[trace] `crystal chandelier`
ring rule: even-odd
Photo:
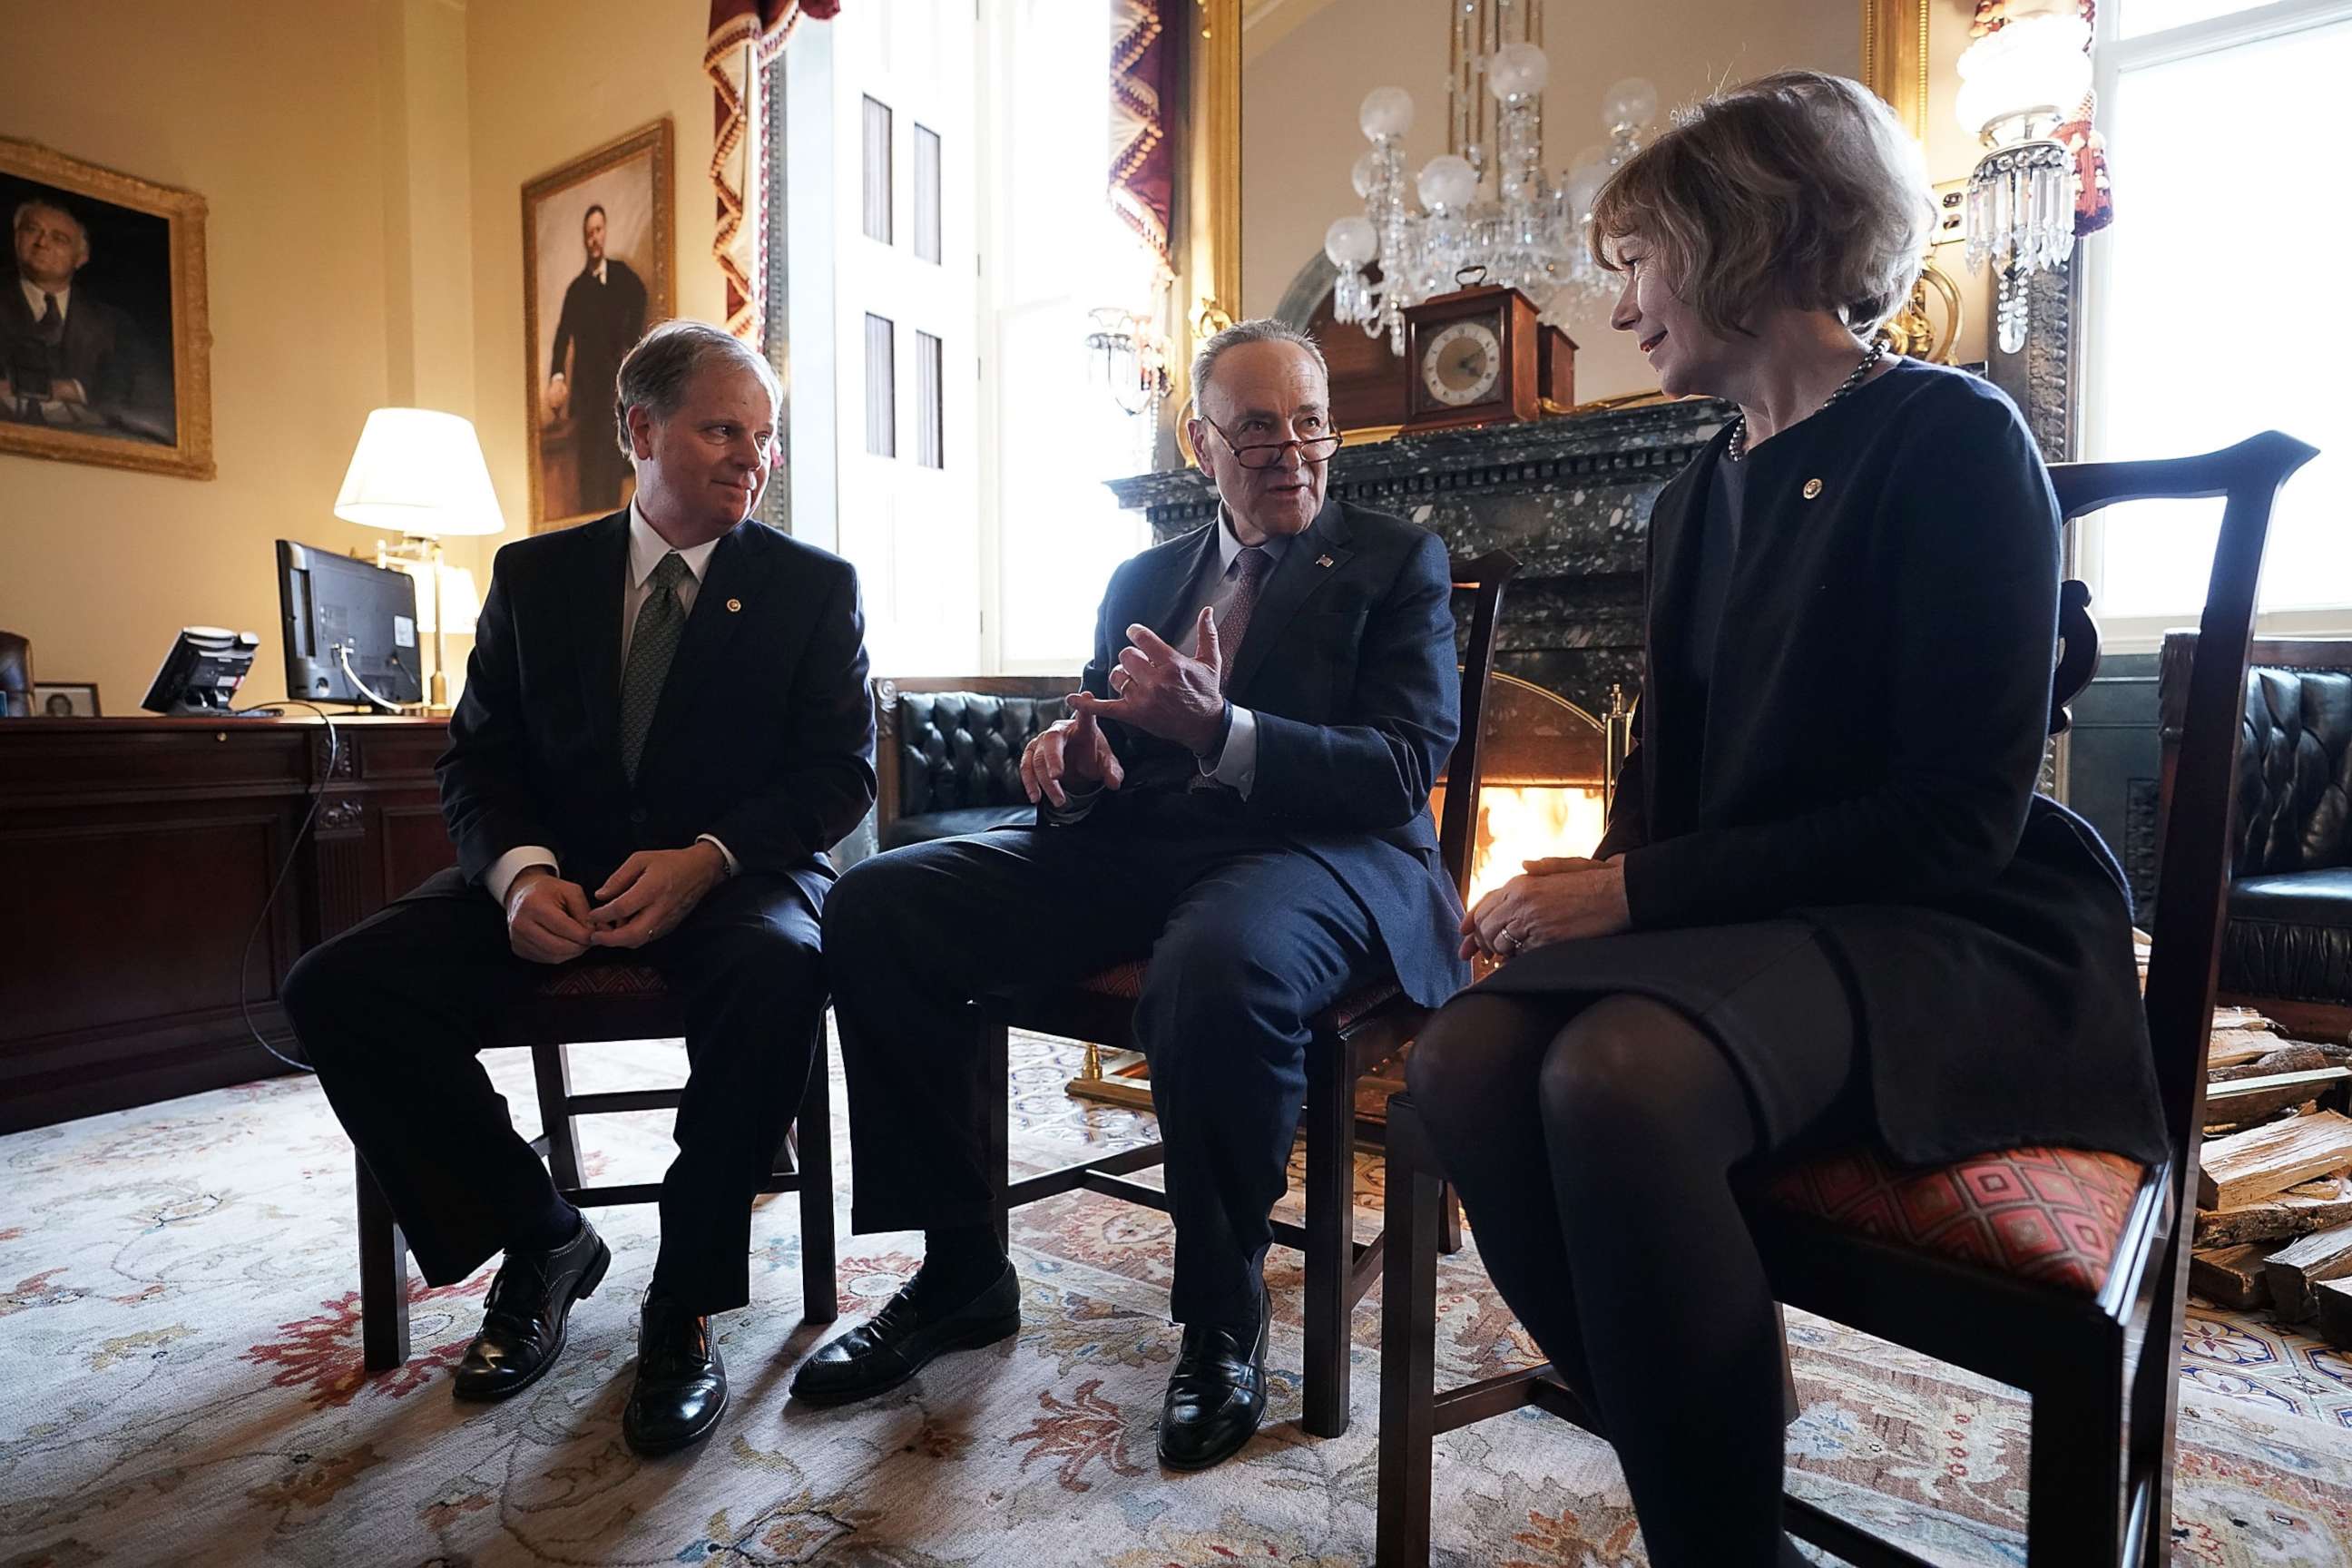
[[[1371,145],[1354,165],[1353,184],[1366,211],[1340,217],[1327,229],[1325,253],[1338,269],[1333,305],[1338,321],[1360,325],[1369,337],[1387,335],[1391,353],[1403,353],[1404,308],[1458,288],[1463,276],[1518,289],[1559,324],[1605,301],[1612,290],[1608,278],[1591,258],[1587,242],[1592,200],[1612,170],[1634,153],[1656,109],[1656,90],[1640,78],[1620,80],[1605,93],[1601,118],[1610,143],[1582,150],[1557,185],[1542,167],[1541,96],[1549,68],[1542,46],[1542,0],[1454,0],[1447,153],[1429,161],[1412,181],[1418,209],[1408,196],[1402,141],[1415,119],[1412,96],[1398,87],[1375,88],[1360,107],[1360,126]],[[1377,262],[1381,279],[1375,285],[1364,270]]]
[[[2075,191],[2073,155],[2051,132],[2080,106],[2092,84],[2088,26],[2078,13],[2052,11],[2020,16],[1969,46],[1956,63],[1962,79],[1956,111],[1962,127],[1990,149],[1970,174],[1966,195],[1966,262],[1972,272],[1990,262],[1997,276],[1996,329],[2000,349],[2012,354],[2023,349],[2029,324],[2028,279],[2034,270],[2063,265],[2074,247]]]

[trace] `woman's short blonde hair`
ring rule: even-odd
[[[1934,202],[1918,148],[1884,102],[1856,81],[1820,72],[1790,70],[1761,77],[1705,100],[1613,174],[1596,196],[1591,244],[1596,261],[1613,271],[1617,242],[1638,235],[1681,299],[1713,330],[1727,336],[1745,331],[1759,305],[1831,310],[1865,337],[1902,307],[1918,274],[1934,219]]]

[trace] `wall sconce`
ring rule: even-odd
[[[1089,376],[1128,416],[1150,415],[1156,423],[1157,409],[1171,390],[1171,347],[1148,317],[1117,306],[1105,306],[1088,312],[1096,329],[1084,339],[1089,356]]]
[[[2070,3],[2066,8],[2018,16],[1971,44],[1956,63],[1961,80],[1956,115],[1963,129],[1991,149],[1970,174],[1966,195],[1966,262],[1972,272],[1991,262],[1998,282],[1996,328],[2000,349],[2012,354],[2023,349],[2029,324],[2028,278],[2037,269],[2059,267],[2071,256],[2074,236],[2074,159],[2051,133],[2081,106],[2092,85],[2088,25]]]

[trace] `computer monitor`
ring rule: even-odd
[[[300,700],[385,706],[422,701],[422,663],[419,653],[415,578],[320,548],[279,539],[277,551],[288,696]]]
[[[260,640],[254,632],[234,632],[218,627],[192,626],[182,628],[162,663],[141,706],[147,710],[169,716],[230,717],[235,695],[248,671]]]

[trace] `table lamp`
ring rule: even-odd
[[[422,619],[432,630],[435,657],[427,706],[441,711],[449,708],[444,647],[446,631],[462,617],[469,629],[472,616],[470,573],[461,589],[443,564],[440,540],[445,536],[497,534],[505,526],[474,426],[461,416],[418,408],[376,408],[368,416],[332,510],[339,519],[403,535],[398,544],[378,543],[377,564],[413,563],[432,579],[431,606]],[[445,585],[452,591],[444,614]]]

